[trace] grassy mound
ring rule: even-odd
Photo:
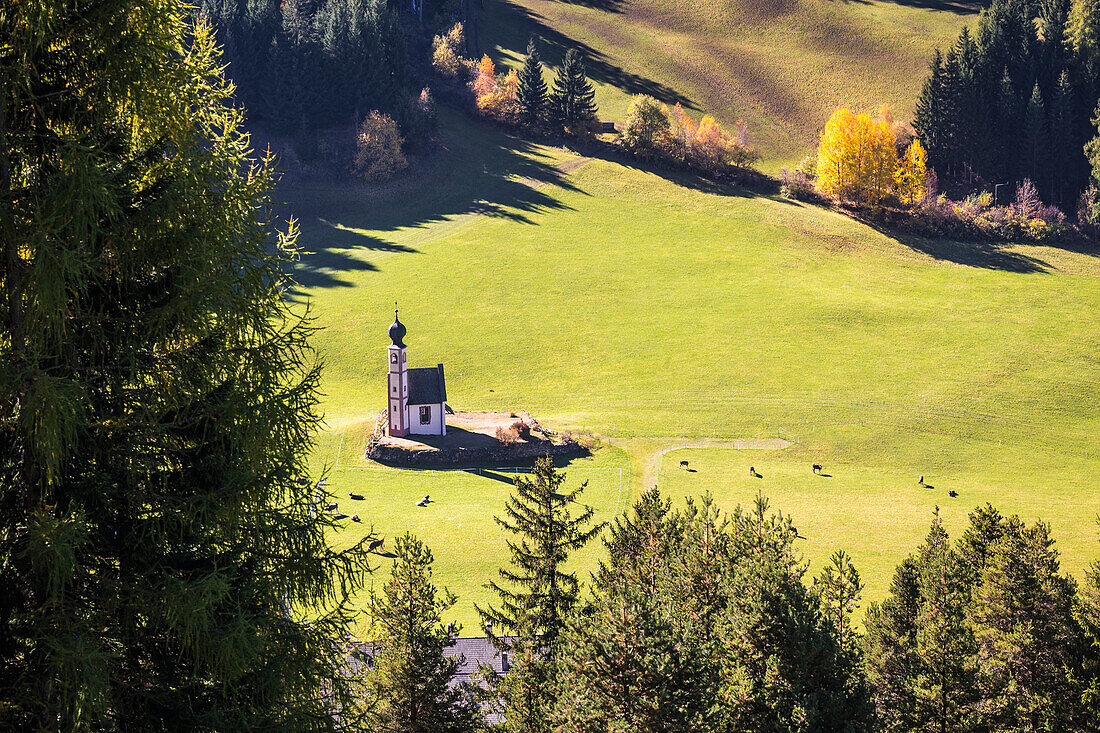
[[[840,2],[833,0],[707,0],[688,4],[666,0],[487,0],[471,35],[479,48],[499,61],[514,63],[523,56],[529,37],[538,39],[543,59],[557,66],[570,46],[585,51],[604,119],[622,119],[631,94],[644,93],[708,112],[727,124],[743,117],[764,155],[767,171],[794,164],[815,145],[817,136],[832,110],[841,103],[868,110],[888,102],[901,120],[910,117],[933,47],[950,45],[964,24],[974,22],[980,4],[963,0],[881,0],[866,2]]]

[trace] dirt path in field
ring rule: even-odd
[[[668,437],[670,438],[649,438],[644,440],[663,444],[645,457],[641,478],[640,488],[644,490],[656,485],[662,460],[668,452],[681,449],[694,448],[720,448],[742,450],[772,449],[784,449],[793,443],[780,438],[760,438],[740,439],[706,438],[687,441],[681,438]],[[606,441],[629,452],[629,440],[609,438]]]

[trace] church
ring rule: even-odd
[[[443,363],[433,367],[408,369],[407,364],[407,349],[404,339],[407,332],[405,325],[400,322],[395,309],[395,319],[387,331],[391,342],[388,348],[389,355],[388,388],[389,411],[388,418],[388,434],[393,437],[405,437],[409,435],[446,435],[446,391]]]

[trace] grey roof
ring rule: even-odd
[[[408,370],[409,393],[408,405],[417,405],[440,404],[447,400],[443,365],[438,363],[437,367],[416,368]]]
[[[455,675],[455,682],[469,682],[471,677],[477,670],[480,664],[484,664],[490,667],[499,674],[505,674],[510,670],[506,653],[502,656],[501,652],[494,647],[487,637],[461,637],[455,639],[453,644],[444,651],[448,657],[459,657],[460,663]]]

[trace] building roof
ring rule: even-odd
[[[438,364],[437,367],[414,368],[408,370],[408,378],[409,388],[408,405],[442,404],[447,400],[445,383],[444,370],[443,364]]]

